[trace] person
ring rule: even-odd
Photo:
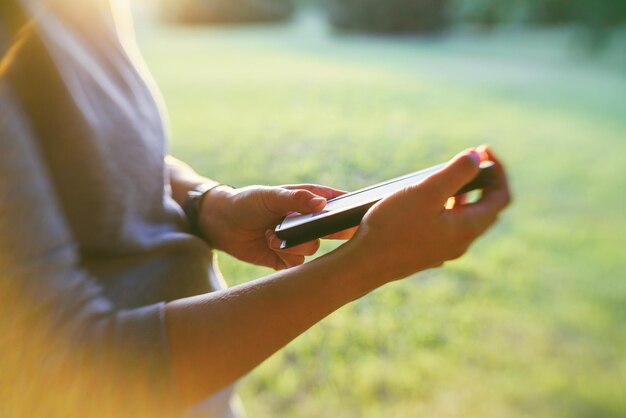
[[[488,146],[461,152],[436,174],[377,203],[366,214],[358,230],[344,231],[333,238],[352,238],[333,251],[305,264],[305,257],[318,251],[319,240],[282,250],[272,228],[289,212],[309,213],[323,209],[326,200],[343,192],[321,185],[231,188],[196,173],[191,167],[167,154],[162,105],[139,57],[128,18],[118,1],[6,0],[0,4],[0,327],[0,398],[7,416],[177,416],[204,400],[204,416],[237,416],[232,385],[273,353],[338,308],[387,283],[459,257],[494,221],[511,200],[504,168]],[[224,251],[244,261],[277,269],[277,273],[227,289],[213,259],[212,249]],[[486,188],[477,203],[446,205],[452,195],[476,175],[481,158],[496,161],[497,183]]]

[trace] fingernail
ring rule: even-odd
[[[480,153],[476,150],[472,150],[471,152],[470,150],[470,155],[474,162],[476,166],[480,165],[481,159]]]
[[[325,199],[322,197],[315,197],[310,200],[309,199],[308,205],[313,209],[320,207],[321,205],[326,203],[326,199]]]

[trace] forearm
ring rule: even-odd
[[[171,302],[166,307],[167,324],[174,371],[182,398],[187,402],[194,402],[235,381],[314,324],[343,305],[368,293],[383,282],[362,260],[368,260],[361,255],[352,254],[348,245],[302,266],[276,273],[258,280],[222,291]]]

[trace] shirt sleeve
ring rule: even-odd
[[[120,410],[137,412],[141,416],[148,416],[144,410],[158,406],[160,416],[169,408],[175,408],[164,315],[164,304],[158,304],[127,310],[119,310],[106,298],[97,282],[80,264],[80,253],[65,220],[46,166],[38,151],[38,142],[20,105],[0,76],[0,333],[0,399],[21,399],[14,407],[35,417],[28,408],[38,408],[48,416],[55,416],[51,411],[67,409],[68,405],[104,415],[119,416]],[[3,393],[9,385],[14,395]],[[7,379],[11,380],[11,385],[1,384]]]

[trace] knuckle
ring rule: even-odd
[[[288,190],[286,193],[287,196],[292,198],[295,199],[301,199],[305,197],[308,193],[308,192],[302,189],[298,189],[296,190]]]
[[[287,192],[288,194],[287,198],[288,197],[295,202],[302,203],[308,202],[310,200],[311,196],[311,192],[308,191],[303,189],[299,189],[297,190],[291,190]]]
[[[417,192],[415,187],[411,186],[406,186],[396,192],[396,197],[402,199],[410,198],[413,194]]]
[[[259,194],[259,202],[263,209],[269,213],[279,215],[279,214],[275,207],[274,200],[274,196],[273,189],[269,188],[263,188]]]
[[[465,171],[469,173],[477,170],[477,164],[469,154],[466,154],[461,157],[458,162],[459,166],[460,169]]]
[[[433,182],[427,180],[413,187],[408,188],[407,193],[408,194],[410,193],[415,196],[419,196],[420,201],[429,202],[437,202],[444,199],[444,191]]]
[[[444,169],[450,176],[457,177],[465,177],[472,178],[479,170],[478,166],[474,160],[469,154],[465,154],[460,156],[451,164]]]

